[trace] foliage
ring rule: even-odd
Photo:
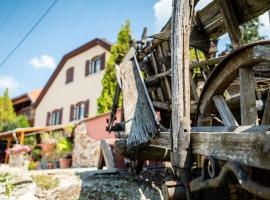
[[[24,142],[24,144],[30,146],[32,148],[33,148],[37,145],[37,141],[36,136],[32,135],[33,136],[29,136],[25,137]]]
[[[119,55],[125,55],[128,51],[130,47],[130,36],[131,32],[130,27],[130,21],[126,21],[119,31],[117,41],[111,48],[110,56],[106,64],[106,67],[104,76],[102,81],[103,87],[102,93],[100,97],[98,98],[97,102],[98,108],[98,112],[99,114],[103,113],[108,112],[110,111],[112,107],[114,94],[117,82],[116,78],[115,67],[115,62]],[[119,103],[120,101],[120,105],[122,101],[122,97],[121,95]]]
[[[26,117],[23,115],[16,116],[16,114],[13,107],[12,102],[8,94],[8,89],[6,89],[2,97],[0,94],[0,132],[11,130],[12,130],[16,128],[20,128],[29,127],[29,124]]]
[[[198,59],[200,60],[204,60],[205,58],[203,52],[199,50],[197,50],[197,54],[197,56],[194,48],[191,48],[190,51],[190,63],[195,62],[197,61],[197,57],[198,55]],[[200,74],[201,72],[200,68],[198,67],[199,68],[194,68],[193,71],[193,77],[192,75],[193,79],[195,75],[196,77],[196,74]]]
[[[42,153],[41,149],[37,148],[34,148],[31,153],[31,156],[34,161],[37,161],[41,159],[41,153]]]
[[[259,33],[259,27],[263,26],[262,25],[260,22],[258,17],[256,18],[255,18],[246,23],[241,26],[242,35],[242,39],[244,43],[249,43],[264,39],[264,37],[260,36]]]
[[[75,126],[74,124],[67,124],[65,128],[65,135],[70,137],[73,133]]]
[[[58,186],[59,185],[59,181],[58,178],[53,178],[52,176],[46,175],[37,175],[32,177],[33,181],[37,184],[36,185],[42,189],[49,190],[54,188]]]
[[[29,171],[30,170],[34,170],[38,167],[37,166],[36,162],[32,160],[32,162],[31,160],[28,166]]]
[[[56,147],[57,151],[61,157],[65,157],[72,151],[73,147],[72,142],[68,139],[69,138],[63,137],[57,142]]]
[[[17,128],[25,128],[30,126],[26,116],[24,115],[18,115],[15,122]]]
[[[12,191],[14,187],[12,183],[11,182],[11,181],[13,177],[8,173],[5,173],[7,174],[0,175],[0,185],[4,187],[5,189],[5,195],[9,197],[11,196]]]

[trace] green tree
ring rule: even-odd
[[[259,27],[263,26],[262,25],[260,22],[258,17],[256,18],[255,18],[246,23],[241,26],[242,34],[242,39],[245,44],[248,43],[249,43],[264,39],[264,37],[260,36],[259,33]]]
[[[4,96],[0,96],[0,132],[1,132],[14,129],[17,128],[29,127],[29,125],[27,119],[24,115],[20,115],[17,117],[13,107],[13,105],[8,93],[8,89],[6,89],[3,95]]]
[[[126,21],[119,31],[117,41],[111,48],[110,56],[106,64],[106,68],[104,76],[102,81],[103,87],[102,93],[100,97],[98,98],[97,102],[98,108],[98,112],[99,114],[103,113],[108,112],[110,111],[112,107],[114,94],[117,82],[116,78],[115,69],[115,62],[119,55],[125,55],[128,51],[130,47],[130,42],[129,42],[131,30],[130,29],[130,21]],[[122,102],[120,98],[120,103]]]

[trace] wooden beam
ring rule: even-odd
[[[100,143],[102,154],[105,161],[105,162],[107,169],[115,168],[115,165],[113,155],[111,149],[109,145],[106,141],[107,140],[101,140]]]
[[[154,76],[147,77],[145,81],[146,81],[146,83],[153,81],[157,79],[158,79],[171,75],[171,70],[169,70],[158,74],[152,75]]]
[[[225,23],[225,26],[229,34],[230,40],[231,38],[232,46],[235,48],[233,49],[237,48],[242,45],[241,32],[239,26],[239,24],[237,20],[236,15],[234,11],[232,6],[231,1],[227,0],[215,0],[219,7]]]
[[[130,148],[145,144],[149,141],[149,139],[155,135],[158,131],[158,123],[156,119],[155,112],[147,90],[146,89],[137,60],[135,56],[135,49],[133,46],[124,59],[120,66],[120,70],[122,81],[123,104],[124,106],[125,128],[126,135],[128,135],[128,144]]]
[[[236,120],[231,112],[231,111],[225,101],[225,100],[222,95],[215,95],[214,97],[213,95],[213,100],[217,108],[222,119],[225,126],[239,126],[238,122]]]
[[[203,60],[198,62],[194,62],[190,64],[190,69],[194,69],[195,67],[199,67],[201,68],[205,66],[211,65],[215,65],[220,63],[224,58],[224,56],[220,56],[222,57],[212,58],[207,60]]]
[[[263,116],[261,124],[264,125],[269,125],[270,123],[270,88],[269,88],[267,97],[264,108]]]
[[[190,86],[189,51],[190,43],[189,43],[191,28],[191,21],[193,14],[194,4],[194,0],[173,0],[172,20],[171,50],[172,78],[172,147],[171,160],[172,166],[176,168],[175,172],[182,182],[185,188],[186,193],[186,197],[188,200],[193,199],[189,192],[188,182],[191,180],[191,154],[189,150],[190,142]]]
[[[23,145],[24,143],[25,134],[26,133],[22,132],[20,134],[20,144]]]
[[[128,148],[127,143],[125,139],[119,139],[115,141],[115,146],[118,154],[119,153],[121,155],[134,160],[143,160],[162,161],[170,161],[170,152],[171,152],[169,148],[165,148],[161,146],[151,145],[145,147],[137,150],[133,150]]]
[[[175,152],[175,156],[172,157],[172,161],[173,165],[183,168],[189,168],[190,166],[187,149],[188,149],[190,141],[190,101],[189,58],[189,41],[190,33],[191,17],[190,13],[192,13],[193,5],[194,2],[186,1],[174,0],[173,2],[172,21],[171,26],[172,26],[171,49],[172,77],[172,139],[173,137],[172,147],[173,155]]]
[[[257,124],[257,117],[256,102],[255,89],[254,82],[253,69],[251,68],[240,68],[239,70],[240,84],[240,100],[241,120],[241,125],[248,125]]]
[[[192,127],[191,132],[191,145],[193,153],[208,156],[212,156],[218,159],[225,160],[231,160],[239,162],[246,165],[260,168],[265,169],[270,169],[270,134],[269,132],[270,126],[249,126],[227,127],[223,126],[217,127],[209,126],[211,127]],[[170,132],[161,132],[158,137],[157,137],[151,141],[152,145],[160,146],[164,148],[170,148]]]

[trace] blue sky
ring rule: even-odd
[[[94,38],[98,37],[105,38],[111,42],[115,42],[119,29],[126,19],[131,20],[131,25],[133,37],[140,38],[144,26],[148,27],[149,34],[154,34],[163,26],[170,16],[171,10],[171,0],[71,0],[58,0],[57,4],[32,33],[10,58],[4,64],[0,66],[0,95],[5,87],[9,87],[10,96],[13,97],[34,89],[43,87],[52,73],[54,69],[61,59],[63,55],[78,47]],[[53,0],[0,0],[0,63],[24,36],[37,20],[53,2]],[[205,5],[208,0],[201,0],[199,6]],[[268,18],[264,17],[262,21],[269,25]],[[270,29],[264,26],[263,34]],[[225,37],[221,44],[226,43],[228,39]]]

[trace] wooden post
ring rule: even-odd
[[[270,123],[270,104],[269,106],[270,102],[270,90],[269,88],[267,97],[264,108],[263,116],[262,120],[261,125],[269,125]]]
[[[224,99],[222,95],[215,95],[214,97],[213,95],[213,100],[216,106],[223,121],[225,126],[239,126],[239,125],[231,112],[230,108],[229,108]]]
[[[107,169],[115,168],[114,160],[113,155],[111,149],[109,145],[106,141],[107,140],[101,140],[100,145],[101,145],[101,149],[103,157],[104,158]]]
[[[24,132],[21,132],[20,137],[20,144],[23,145],[24,144],[24,140],[25,134]]]
[[[257,122],[256,102],[255,89],[255,83],[254,79],[253,70],[249,68],[240,68],[239,71],[240,85],[241,115],[241,125],[256,124]],[[225,23],[225,25],[227,29],[234,49],[238,48],[243,45],[242,44],[241,33],[237,19],[234,11],[230,1],[228,0],[216,0],[220,8],[222,16],[223,16]]]
[[[11,147],[12,137],[8,137],[7,140],[7,148],[6,149],[10,148]],[[5,156],[5,161],[3,162],[8,163],[8,159],[9,157],[6,153]]]
[[[171,156],[172,164],[175,170],[176,175],[178,176],[185,187],[187,199],[191,199],[188,187],[188,183],[191,179],[190,174],[190,168],[191,166],[189,149],[190,143],[190,88],[189,65],[189,43],[191,24],[191,20],[193,13],[194,0],[174,0],[173,3],[172,19],[171,52],[172,76],[172,152]]]

